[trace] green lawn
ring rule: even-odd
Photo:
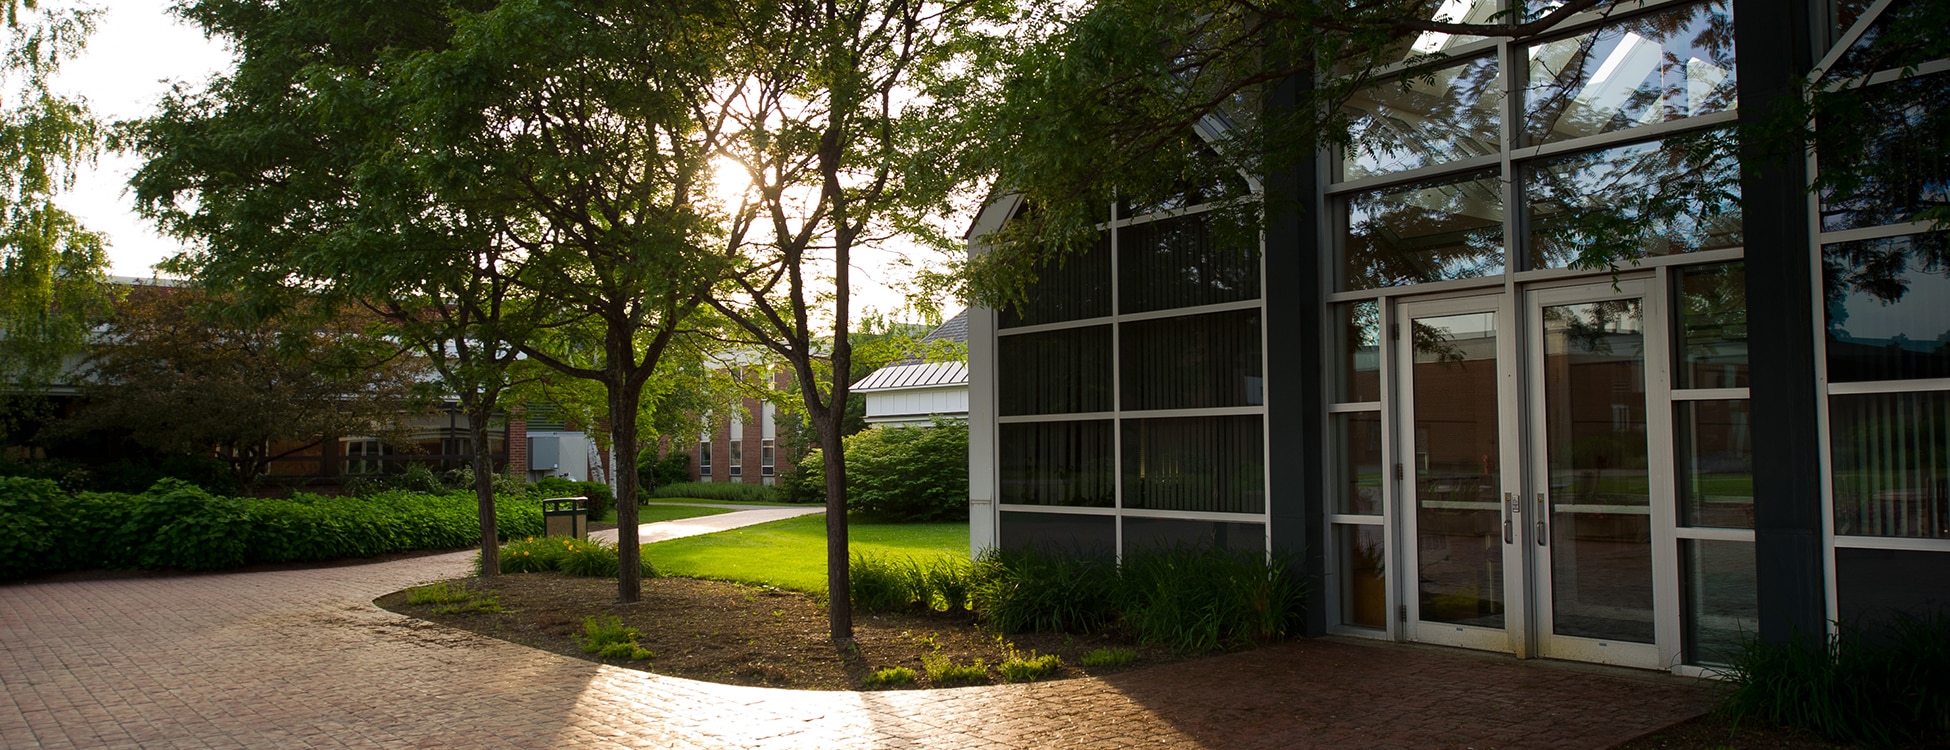
[[[643,503],[703,504],[714,504],[765,507],[809,507],[804,504],[798,504],[775,502],[730,500],[672,497],[644,498]]]
[[[825,520],[822,513],[645,546],[644,553],[660,573],[765,585],[816,594],[825,594]],[[851,551],[903,556],[930,557],[945,554],[965,556],[969,547],[967,523],[903,524],[878,524],[855,521],[848,527]]]
[[[638,508],[639,523],[648,523],[675,520],[720,514],[730,512],[724,509],[675,505],[665,506],[645,505]],[[590,520],[593,522],[616,523],[616,513],[613,508],[603,518]]]

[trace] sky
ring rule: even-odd
[[[146,117],[176,82],[198,89],[233,64],[229,50],[167,12],[172,0],[97,0],[92,6],[105,9],[82,55],[64,64],[56,89],[85,98],[95,113],[106,121]],[[107,235],[113,275],[147,278],[155,274],[153,266],[181,249],[178,241],[160,235],[152,224],[137,215],[125,185],[141,163],[135,156],[103,153],[94,168],[79,173],[73,190],[57,199],[59,205],[77,216],[85,226]],[[867,306],[890,313],[905,306],[905,299],[889,285],[900,275],[893,270],[893,252],[868,252],[856,258],[854,309],[856,316]],[[913,248],[908,251],[920,262],[929,251]]]

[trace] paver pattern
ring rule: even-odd
[[[607,667],[425,623],[375,608],[369,600],[408,585],[467,574],[471,552],[347,567],[133,579],[26,583],[0,586],[0,747],[255,748],[371,747],[1106,748],[1604,747],[1701,713],[1717,696],[1712,687],[1675,677],[1335,639],[1302,641],[1194,662],[1089,679],[931,691],[835,693],[724,686]]]

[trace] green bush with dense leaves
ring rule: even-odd
[[[607,485],[597,482],[580,482],[560,477],[548,477],[535,482],[530,488],[530,493],[540,498],[571,497],[585,497],[589,520],[593,520],[606,517],[614,509],[615,501],[612,489]]]
[[[393,491],[362,498],[302,494],[280,499],[220,497],[181,480],[165,479],[141,494],[87,492],[70,495],[48,480],[0,478],[0,578],[82,569],[156,569],[217,570],[258,562],[290,562],[360,557],[412,550],[457,548],[473,545],[480,539],[476,500],[470,492],[427,494]],[[506,538],[542,533],[540,506],[532,497],[522,495],[497,498],[497,529]]]
[[[713,500],[746,503],[777,502],[778,497],[775,487],[739,482],[684,482],[658,487],[650,496],[657,498],[679,498]]]
[[[896,522],[928,522],[966,519],[968,504],[968,428],[965,422],[937,419],[931,427],[883,427],[865,430],[844,439],[849,510]],[[780,479],[781,495],[789,502],[823,503],[825,494],[823,454],[815,449]]]
[[[688,481],[690,474],[690,457],[686,453],[674,451],[658,459],[652,451],[645,451],[639,456],[638,473],[640,486],[649,491],[669,485],[679,484]]]
[[[621,569],[616,545],[599,540],[585,540],[566,537],[529,537],[510,541],[502,547],[499,555],[502,573],[527,573],[555,571],[570,575],[589,577],[616,577]],[[655,578],[658,574],[647,555],[640,555],[640,572],[643,578]]]
[[[1735,689],[1724,707],[1736,720],[1754,719],[1816,733],[1832,741],[1858,746],[1888,747],[1913,745],[1934,747],[1950,744],[1950,610],[1919,617],[1905,615],[1877,625],[1840,627],[1838,634],[1817,639],[1801,638],[1779,645],[1749,639],[1725,675]]]

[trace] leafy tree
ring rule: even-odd
[[[851,640],[843,435],[856,356],[851,302],[853,253],[903,231],[941,237],[923,218],[942,212],[959,179],[949,162],[925,158],[935,137],[908,98],[965,54],[970,28],[1001,18],[998,6],[987,2],[934,3],[905,0],[786,0],[743,6],[736,26],[751,39],[736,75],[725,82],[740,94],[724,110],[732,136],[725,148],[747,186],[724,222],[737,265],[710,303],[747,335],[787,364],[823,458],[826,493],[830,629],[836,642]]]
[[[214,456],[228,464],[240,485],[252,487],[275,460],[318,446],[322,440],[348,435],[392,436],[402,416],[410,411],[421,363],[400,355],[393,343],[365,334],[375,321],[370,316],[319,315],[314,307],[272,322],[232,316],[226,301],[189,287],[140,287],[125,298],[85,364],[84,404],[71,422],[70,429],[121,429],[142,444],[166,452]]]
[[[36,393],[58,375],[65,359],[82,351],[92,326],[105,314],[112,295],[105,278],[108,263],[103,236],[85,229],[76,218],[54,205],[52,197],[72,185],[76,168],[92,161],[100,144],[101,127],[81,100],[54,92],[50,82],[62,63],[80,53],[98,10],[41,8],[37,0],[7,0],[0,5],[5,37],[0,66],[0,392],[0,403]]]

